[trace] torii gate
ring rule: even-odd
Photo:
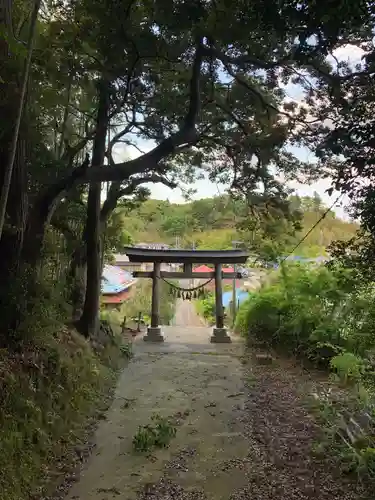
[[[160,290],[160,279],[215,279],[216,323],[210,341],[214,343],[229,343],[231,340],[224,325],[224,312],[222,300],[222,278],[229,279],[241,278],[241,273],[223,273],[221,264],[245,264],[250,254],[239,249],[222,251],[212,250],[178,250],[174,249],[160,250],[147,248],[127,247],[124,250],[130,262],[143,263],[153,263],[153,271],[137,271],[133,273],[134,277],[143,278],[152,278],[152,302],[151,323],[143,340],[154,342],[164,342],[164,336],[159,322]],[[183,264],[183,272],[161,271],[161,263],[169,264],[174,263]],[[214,264],[215,270],[211,272],[193,272],[192,264],[209,264]]]

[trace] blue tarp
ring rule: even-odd
[[[313,258],[307,258],[299,256],[290,256],[285,260],[289,261],[292,260],[292,261],[311,262],[325,262],[329,260],[329,258],[324,256],[320,256]]]
[[[237,289],[236,290],[236,294],[237,304],[240,303],[244,302],[249,296],[249,292],[243,290],[239,288]],[[229,308],[228,307],[232,301],[233,293],[232,291],[228,291],[223,294],[223,305],[225,308]]]
[[[125,290],[130,286],[136,281],[132,275],[132,274],[116,266],[104,265],[102,276],[101,284],[102,294],[114,294],[119,293]]]
[[[314,263],[312,262],[318,263],[322,263],[326,262],[330,260],[329,257],[321,256],[320,256],[313,258],[307,258],[299,256],[297,256],[291,255],[293,256],[288,256],[285,260],[290,262],[291,261],[303,263]],[[279,263],[268,263],[270,267],[274,267],[272,268],[276,269],[279,267]]]

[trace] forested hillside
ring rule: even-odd
[[[263,236],[257,228],[252,229],[251,220],[243,202],[235,200],[225,195],[197,200],[183,204],[177,204],[166,201],[150,199],[134,210],[119,209],[116,216],[120,220],[125,234],[131,233],[133,243],[146,242],[163,242],[188,248],[194,247],[199,249],[225,249],[232,248],[232,241],[237,240],[243,241],[249,249],[258,245],[259,250],[266,251],[268,246],[275,246],[282,251],[289,251],[313,225],[322,218],[327,209],[317,194],[312,198],[292,197],[290,201],[298,223],[296,229],[290,224],[285,226],[285,220],[269,219],[273,227],[269,228],[262,242],[257,241]],[[343,221],[331,210],[306,239],[298,249],[298,255],[311,256],[322,255],[333,241],[352,238],[358,229],[357,223]]]

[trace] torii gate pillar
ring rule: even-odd
[[[161,262],[154,262],[154,266],[152,276],[152,296],[151,319],[151,325],[148,327],[147,332],[143,339],[144,341],[157,342],[164,342],[164,336],[161,327],[159,324],[160,320],[160,288],[161,266]]]
[[[222,292],[222,264],[215,264],[215,294],[216,316],[216,325],[213,329],[213,333],[210,339],[211,343],[230,343],[231,339],[224,325],[224,314]]]

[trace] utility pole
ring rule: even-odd
[[[232,327],[234,327],[235,323],[237,306],[236,285],[236,278],[237,266],[235,263],[233,266],[234,275],[232,289]],[[241,244],[242,242],[237,240],[233,240],[232,243],[233,249],[236,249],[238,244]]]

